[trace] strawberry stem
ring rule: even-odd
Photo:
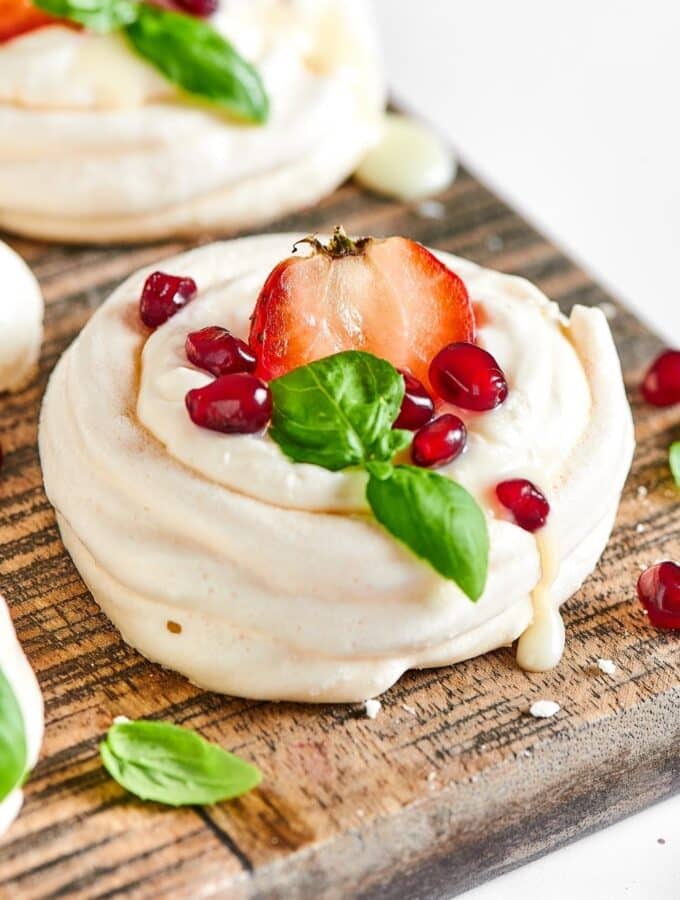
[[[317,253],[321,253],[333,259],[337,259],[349,256],[358,256],[363,254],[367,246],[373,239],[369,237],[365,237],[354,240],[349,237],[342,226],[337,226],[329,242],[324,244],[314,235],[308,236],[295,243],[294,249],[301,244],[308,244]]]

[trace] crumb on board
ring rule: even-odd
[[[529,711],[532,716],[536,718],[550,718],[560,711],[561,708],[559,704],[551,700],[540,700],[533,703],[530,708]]]
[[[647,526],[643,523],[638,523],[635,528],[636,533],[640,534],[644,533],[647,529]]]
[[[402,708],[408,713],[413,716],[417,715],[417,711],[416,708],[408,704],[404,703],[402,703]]]
[[[648,493],[648,488],[644,485],[639,485],[637,488],[637,495],[640,499],[641,498],[647,497]]]
[[[371,719],[375,719],[381,710],[382,706],[381,702],[376,699],[368,699],[364,702],[365,712],[366,716]]]
[[[609,659],[603,658],[597,658],[597,665],[600,671],[608,675],[614,675],[617,668],[613,661]]]

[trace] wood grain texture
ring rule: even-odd
[[[566,606],[567,650],[560,667],[545,675],[520,672],[509,648],[451,668],[409,673],[383,697],[383,711],[374,722],[353,706],[308,707],[241,700],[204,692],[128,649],[92,600],[64,550],[42,486],[36,447],[37,415],[46,380],[59,355],[114,286],[132,270],[185,248],[179,242],[132,248],[59,248],[12,240],[39,276],[47,302],[47,331],[38,380],[19,395],[0,397],[0,435],[7,457],[0,481],[0,586],[46,697],[47,732],[42,757],[27,788],[24,813],[0,844],[0,898],[74,897],[434,898],[450,896],[583,833],[604,825],[680,789],[680,635],[651,629],[634,597],[639,565],[680,554],[680,505],[666,463],[667,446],[680,436],[680,411],[656,411],[642,405],[636,385],[659,342],[634,317],[617,307],[590,278],[464,171],[443,198],[444,218],[426,219],[415,207],[370,197],[349,184],[310,212],[281,221],[272,230],[327,230],[340,221],[353,233],[402,233],[492,267],[529,277],[568,311],[574,303],[608,304],[634,409],[639,445],[614,534],[597,572]],[[175,811],[135,801],[106,776],[96,747],[114,715],[160,718],[187,725],[258,764],[266,775],[263,786],[243,799],[207,809]],[[557,699],[563,710],[551,720],[533,719],[526,711],[539,697]],[[595,666],[598,656],[615,660],[617,673],[607,677]]]

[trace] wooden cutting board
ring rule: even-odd
[[[614,534],[597,572],[566,606],[567,648],[562,664],[549,674],[520,672],[509,648],[451,668],[409,673],[383,697],[383,712],[372,722],[358,706],[307,706],[232,699],[196,689],[181,677],[149,663],[125,645],[92,600],[61,545],[53,514],[43,492],[36,443],[38,409],[47,378],[59,355],[114,286],[132,270],[184,249],[182,242],[127,248],[64,248],[11,240],[39,276],[47,302],[47,329],[39,380],[19,395],[0,397],[0,436],[7,456],[0,480],[0,586],[46,697],[47,730],[41,760],[28,785],[24,813],[0,843],[0,898],[86,897],[431,898],[450,896],[680,789],[680,634],[653,630],[636,601],[634,586],[641,566],[663,557],[680,557],[680,494],[673,487],[665,456],[671,440],[680,438],[680,410],[656,411],[642,404],[637,389],[640,375],[660,343],[642,324],[612,301],[588,276],[464,171],[435,209],[379,200],[348,185],[310,212],[277,223],[273,230],[327,230],[339,222],[355,233],[408,234],[425,243],[531,279],[567,311],[575,303],[604,305],[616,334],[635,415],[639,445]],[[258,764],[266,776],[261,788],[240,800],[205,809],[174,810],[136,801],[110,780],[100,764],[97,746],[113,715],[181,722]],[[563,710],[550,720],[527,715],[532,701],[555,698]],[[612,677],[598,671],[597,658],[611,658],[618,668]]]

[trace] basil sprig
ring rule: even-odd
[[[674,441],[669,448],[669,464],[673,477],[678,488],[680,488],[680,441]]]
[[[333,471],[366,464],[371,461],[388,461],[411,441],[410,433],[391,429],[399,413],[404,394],[404,380],[389,363],[362,351],[346,351],[298,368],[271,382],[273,413],[270,435],[290,458],[298,462],[312,463]]]
[[[136,52],[160,71],[170,81],[189,94],[212,103],[244,121],[259,124],[266,122],[269,114],[269,100],[261,78],[256,68],[244,59],[231,44],[206,22],[188,15],[134,0],[34,0],[35,6],[57,17],[75,22],[91,30],[102,33],[123,31]]]
[[[410,443],[411,433],[391,428],[399,413],[404,394],[404,379],[390,363],[362,351],[346,351],[303,366],[271,382],[273,413],[270,435],[288,457],[297,462],[311,463],[335,471],[351,467],[361,467],[368,473],[367,500],[378,522],[395,537],[447,579],[454,581],[473,602],[481,596],[487,578],[489,543],[485,517],[477,502],[464,488],[446,477],[419,467],[393,464],[394,456]]]
[[[238,757],[207,741],[194,731],[164,722],[140,720],[114,723],[110,728],[105,739],[100,745],[100,753],[104,767],[119,784],[137,797],[176,807],[186,805],[207,805],[237,797],[251,790],[261,782],[261,774],[257,768]]]
[[[20,707],[9,682],[0,667],[0,802],[6,798],[10,793],[22,784],[27,768],[28,755],[24,721]]]

